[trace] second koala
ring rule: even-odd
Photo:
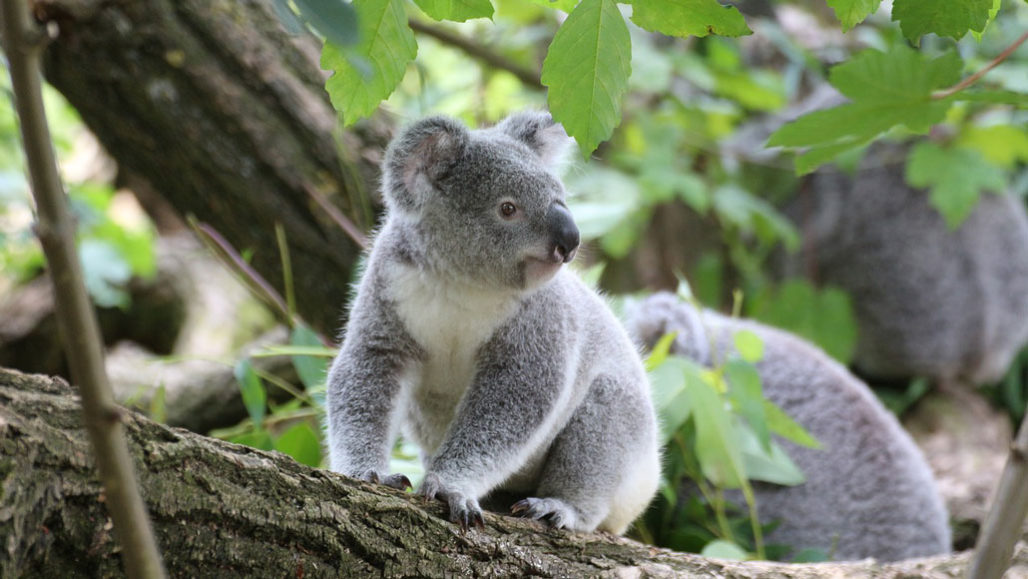
[[[413,124],[391,144],[384,161],[383,192],[387,207],[386,221],[377,235],[351,310],[343,344],[328,376],[327,427],[332,471],[402,487],[406,477],[386,474],[390,449],[399,431],[422,447],[426,475],[419,493],[447,501],[453,522],[483,525],[479,500],[495,490],[519,496],[511,511],[565,528],[587,531],[600,529],[620,534],[642,512],[656,491],[660,474],[656,421],[645,373],[636,348],[602,299],[562,265],[572,259],[579,243],[579,233],[564,202],[564,188],[551,171],[570,139],[548,114],[522,112],[489,129],[472,131],[450,118],[432,117]]]

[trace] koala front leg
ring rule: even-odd
[[[416,358],[418,349],[399,326],[386,323],[370,325],[362,322],[372,316],[361,316],[352,319],[343,345],[329,372],[327,383],[327,429],[331,470],[353,477],[402,489],[411,487],[410,481],[402,474],[387,475],[389,454],[397,432],[399,406],[402,395],[401,374]],[[388,320],[387,312],[382,312],[375,318]]]
[[[445,438],[437,451],[427,462],[426,477],[418,493],[430,498],[437,497],[450,504],[450,521],[460,523],[465,529],[469,524],[482,525],[482,513],[478,499],[516,472],[547,435],[559,402],[570,394],[565,371],[569,346],[562,336],[548,335],[545,328],[534,328],[522,320],[531,316],[516,316],[479,350],[477,374],[464,396]]]

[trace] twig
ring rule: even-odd
[[[146,509],[140,495],[121,420],[123,410],[116,405],[105,372],[101,339],[96,317],[83,283],[83,274],[74,243],[74,226],[58,174],[41,94],[40,54],[46,37],[31,19],[25,0],[3,0],[2,5],[2,33],[27,162],[29,177],[38,215],[37,233],[44,251],[54,286],[59,330],[74,382],[78,385],[86,428],[90,438],[116,536],[121,546],[127,576],[141,578],[162,578],[165,573]]]
[[[307,193],[326,213],[361,249],[367,250],[368,242],[366,237],[350,219],[349,219],[319,191],[309,184],[305,184],[304,188]]]
[[[528,68],[522,66],[505,57],[490,50],[486,47],[460,35],[438,26],[431,25],[415,19],[410,19],[409,24],[412,30],[432,37],[444,43],[460,49],[470,56],[479,60],[494,68],[504,70],[514,75],[524,84],[540,90],[544,89],[538,73]]]
[[[996,67],[1012,54],[1016,49],[1028,39],[1028,32],[1025,32],[1022,36],[1003,51],[983,68],[952,87],[933,93],[931,97],[934,100],[940,100],[948,97],[970,86],[976,82],[992,69]]]
[[[1007,568],[1016,542],[1021,534],[1021,529],[1028,514],[1028,414],[1026,414],[1011,448],[1007,462],[1003,471],[995,498],[978,537],[975,555],[968,571],[968,579],[999,579]]]

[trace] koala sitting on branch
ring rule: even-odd
[[[520,497],[511,512],[581,532],[600,529],[621,535],[656,493],[660,472],[656,421],[647,379],[638,351],[604,301],[562,265],[574,258],[580,234],[564,201],[564,188],[552,171],[570,142],[562,127],[544,113],[520,113],[492,128],[472,131],[452,119],[434,116],[413,124],[391,143],[384,161],[383,192],[388,212],[374,242],[350,312],[343,345],[328,375],[327,428],[332,471],[404,489],[409,483],[402,474],[386,474],[390,450],[399,431],[421,446],[426,475],[418,493],[448,502],[451,522],[484,526],[479,500],[496,491]]]

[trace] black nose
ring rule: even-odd
[[[573,259],[580,242],[580,235],[569,210],[561,203],[555,202],[550,207],[546,215],[547,228],[554,246],[554,250],[557,255],[565,264]]]

